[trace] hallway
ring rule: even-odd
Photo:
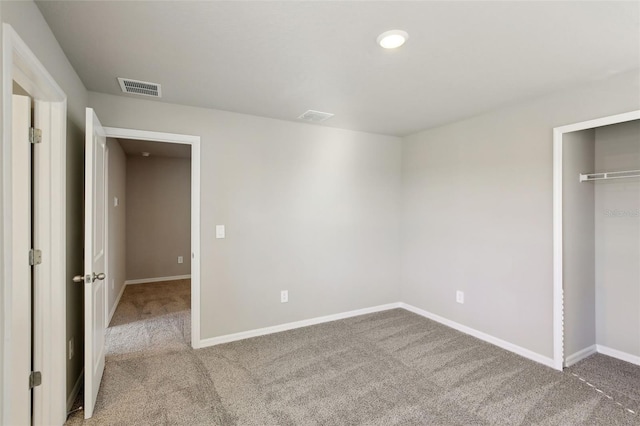
[[[158,352],[162,353],[180,350],[185,346],[190,347],[190,310],[191,284],[190,280],[180,280],[163,282],[132,285],[127,286],[106,333],[107,360],[113,361],[144,356]]]

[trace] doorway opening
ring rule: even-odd
[[[153,141],[107,137],[105,152],[105,280],[104,284],[105,344],[105,371],[121,363],[191,347],[191,184],[192,145]],[[80,394],[74,408],[79,408],[85,395]]]
[[[129,151],[136,161],[152,159],[151,152],[157,152],[156,159],[165,157],[184,162],[186,158],[190,158],[189,165],[190,176],[189,199],[189,232],[190,252],[183,254],[176,254],[174,261],[176,265],[190,265],[189,274],[181,274],[177,272],[173,275],[161,275],[155,278],[163,280],[167,278],[175,280],[190,279],[190,346],[195,349],[201,347],[200,326],[200,203],[200,136],[177,134],[131,129],[104,127],[107,138],[119,140]],[[126,280],[133,285],[138,284],[144,281],[153,282],[153,277],[135,275],[144,273],[142,269],[135,269]],[[151,155],[145,158],[141,152],[147,152]],[[178,263],[178,256],[183,256],[182,263]],[[182,174],[184,180],[184,166],[182,164]],[[111,203],[116,203],[112,198]]]
[[[200,137],[137,130],[103,127],[98,124],[99,131],[92,137],[87,130],[87,145],[102,141],[104,159],[92,165],[87,154],[87,175],[94,175],[104,189],[85,196],[94,206],[102,206],[98,215],[104,218],[104,226],[93,227],[92,231],[104,244],[98,253],[104,253],[104,274],[98,274],[98,280],[102,281],[100,297],[91,298],[92,311],[99,316],[85,314],[85,342],[103,339],[91,348],[85,346],[85,369],[96,370],[88,384],[85,374],[84,405],[84,418],[92,417],[99,406],[100,394],[109,392],[123,363],[144,362],[157,358],[158,354],[200,347],[199,316],[200,273],[199,261]],[[93,110],[87,109],[87,121],[99,122]],[[95,338],[89,338],[87,332],[97,327],[104,331],[95,333]],[[93,356],[87,356],[87,350],[91,350]]]
[[[191,145],[128,139],[107,138],[107,195],[106,234],[107,292],[105,312],[107,316],[106,326],[116,327],[125,324],[149,320],[154,320],[177,313],[186,314],[178,320],[186,325],[190,324],[191,259]],[[146,346],[165,344],[163,337],[154,338],[152,331],[146,331]],[[190,330],[186,330],[185,343],[190,345]],[[122,343],[117,351],[127,350],[127,344]],[[112,334],[111,327],[107,333],[107,341]],[[136,345],[145,344],[139,340]]]

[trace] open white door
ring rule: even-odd
[[[105,185],[105,161],[106,135],[93,109],[87,108],[86,115],[85,189],[85,279],[85,369],[84,408],[85,418],[92,417],[99,388],[105,365],[105,280]]]
[[[31,98],[24,96],[13,95],[12,118],[12,174],[11,178],[12,216],[11,252],[13,256],[11,264],[13,284],[10,304],[11,308],[11,325],[6,344],[10,350],[10,360],[11,370],[8,375],[10,384],[10,403],[8,407],[8,424],[31,424],[31,392],[29,378],[32,368],[31,323],[31,268],[27,254],[31,248],[31,145],[29,139],[29,129],[31,125]]]

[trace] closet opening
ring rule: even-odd
[[[634,411],[640,409],[640,391],[634,383],[640,382],[640,110],[554,129],[554,365],[559,371],[563,369]]]

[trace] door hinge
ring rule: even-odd
[[[29,252],[29,264],[32,266],[38,265],[42,263],[42,250],[32,249]]]
[[[31,144],[34,144],[41,143],[42,139],[42,132],[40,129],[34,128],[30,128],[29,133],[29,139]]]
[[[32,389],[35,387],[40,386],[42,383],[42,376],[41,372],[38,371],[34,371],[30,373],[29,380],[29,388]]]

